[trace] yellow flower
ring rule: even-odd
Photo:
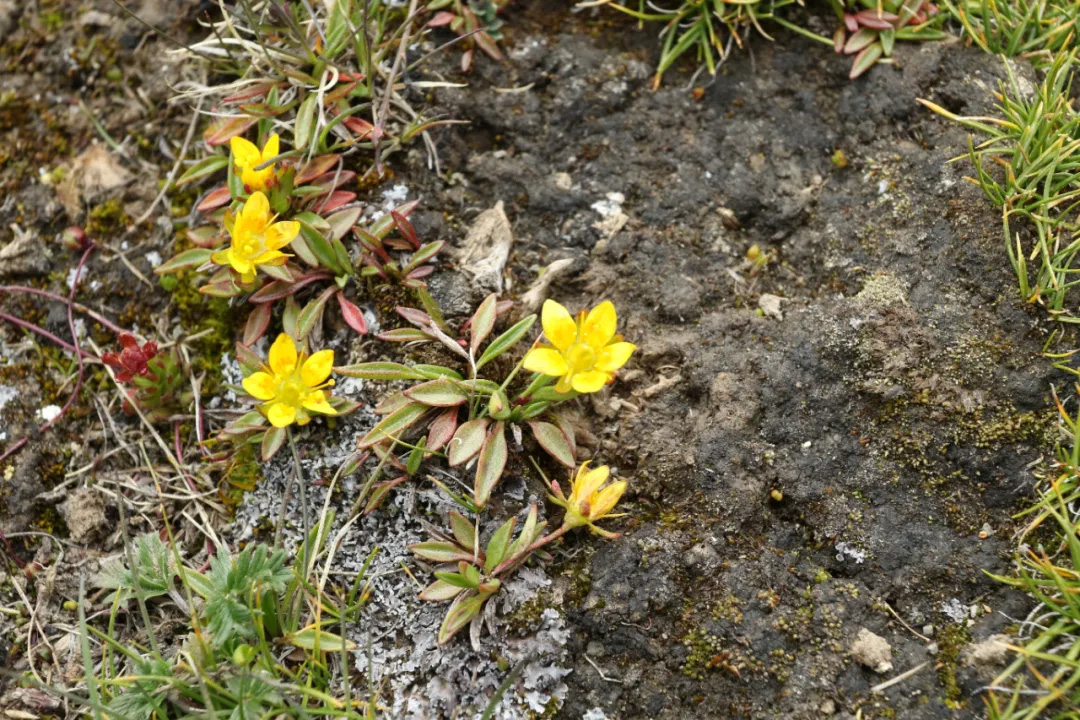
[[[257,265],[277,266],[284,265],[290,255],[280,252],[280,248],[289,244],[299,234],[300,226],[296,221],[273,222],[267,198],[262,192],[255,192],[242,207],[229,230],[232,240],[231,246],[212,254],[211,261],[219,265],[228,265],[240,275],[243,283],[249,283],[255,280]]]
[[[251,142],[237,135],[231,139],[230,144],[235,164],[239,170],[242,183],[251,191],[259,191],[266,190],[274,178],[274,163],[260,170],[254,168],[279,155],[280,139],[277,133],[271,135],[261,151]]]
[[[554,389],[564,394],[572,389],[580,393],[596,392],[613,380],[615,371],[624,365],[637,347],[616,335],[617,318],[615,309],[611,301],[605,301],[588,312],[580,311],[576,322],[563,305],[547,299],[542,307],[542,324],[545,338],[553,347],[536,347],[526,354],[523,365],[529,371],[560,378]]]
[[[612,515],[611,511],[626,490],[626,482],[620,480],[604,486],[608,479],[610,472],[608,466],[603,466],[590,470],[586,461],[579,467],[575,476],[571,478],[571,495],[566,498],[557,482],[552,482],[553,495],[548,496],[553,502],[565,508],[566,512],[562,525],[571,529],[587,524],[593,532],[608,537],[617,537],[617,534],[596,527],[593,523],[605,517],[620,517],[621,514]]]
[[[289,335],[282,333],[277,338],[269,350],[269,365],[245,378],[242,383],[245,391],[258,400],[264,401],[260,408],[274,427],[283,428],[295,422],[300,425],[308,424],[311,412],[337,416],[337,411],[329,404],[326,393],[322,388],[334,385],[334,380],[328,380],[334,361],[334,350],[322,350],[308,357],[306,353],[298,353],[296,345]]]

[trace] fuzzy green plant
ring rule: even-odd
[[[968,155],[976,174],[968,180],[980,186],[988,198],[1001,210],[1004,240],[1024,301],[1042,304],[1057,321],[1080,323],[1080,317],[1073,311],[1070,291],[1080,282],[1077,255],[1080,250],[1080,227],[1075,216],[1080,203],[1080,117],[1073,105],[1071,92],[1077,49],[1058,53],[1033,96],[1023,92],[1011,64],[1005,63],[1009,81],[1000,84],[996,117],[962,117],[928,100],[918,100],[937,114],[959,123],[987,138],[977,145],[971,140]]]
[[[352,697],[349,689],[348,656],[357,646],[339,633],[356,620],[368,594],[360,577],[332,597],[316,569],[316,558],[326,552],[333,512],[327,511],[310,531],[297,555],[255,543],[234,554],[221,547],[211,556],[205,573],[184,563],[177,545],[152,532],[137,539],[127,558],[107,564],[96,579],[98,586],[112,590],[106,629],[83,622],[85,639],[96,643],[100,657],[96,662],[88,642],[83,650],[92,709],[130,720],[199,716],[242,718],[323,716],[360,719],[373,717],[374,698]],[[146,622],[142,637],[121,637],[117,615],[131,600],[137,600]],[[182,640],[170,655],[162,652],[152,616],[180,625]],[[331,658],[340,658],[341,673],[330,670]],[[293,651],[282,656],[281,647]]]

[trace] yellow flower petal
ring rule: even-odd
[[[573,376],[569,374],[562,376],[555,386],[555,391],[559,393],[569,393],[573,388],[572,384]]]
[[[211,261],[217,265],[230,265],[229,254],[229,248],[225,248],[225,249],[215,252],[211,256]]]
[[[613,304],[609,301],[604,301],[589,312],[582,326],[582,340],[592,348],[599,350],[609,343],[616,333],[617,325],[617,315]]]
[[[564,351],[572,345],[577,338],[577,325],[565,307],[550,299],[544,302],[542,309],[542,323],[544,334],[548,341],[558,349]]]
[[[636,350],[636,346],[628,342],[617,342],[603,348],[598,355],[595,367],[595,369],[607,372],[613,372],[624,366],[629,359],[632,353]]]
[[[274,158],[280,153],[280,138],[278,134],[274,133],[269,137],[260,154],[260,163],[265,162]],[[267,169],[272,169],[272,165]]]
[[[529,371],[555,377],[565,375],[569,370],[569,366],[561,353],[555,349],[547,348],[534,348],[527,353],[523,362],[523,367]]]
[[[249,260],[240,256],[230,248],[227,255],[229,263],[233,270],[243,276],[250,275],[254,273],[254,267]]]
[[[277,402],[270,405],[266,413],[268,419],[273,426],[279,428],[286,427],[294,422],[297,416],[297,409],[285,403]]]
[[[265,229],[269,221],[270,211],[268,199],[262,192],[257,191],[251,195],[240,211],[240,222],[244,225],[244,230],[252,232],[259,232]]]
[[[328,403],[325,394],[322,390],[317,390],[308,394],[303,401],[303,407],[307,410],[328,415],[338,415],[337,411]]]
[[[258,165],[261,161],[261,154],[257,147],[252,143],[241,136],[236,136],[230,139],[230,146],[235,164],[242,169],[252,168]]]
[[[610,470],[608,466],[602,466],[589,470],[583,465],[579,472],[573,489],[576,500],[591,500],[592,495],[608,480],[610,474]]]
[[[594,519],[598,519],[609,513],[614,507],[624,493],[626,488],[626,481],[618,481],[601,490],[597,496],[590,504],[590,516]]]
[[[269,250],[252,259],[252,263],[256,265],[264,265],[279,266],[284,264],[291,255],[286,254],[276,250]]]
[[[256,274],[253,268],[252,270],[241,274],[241,284],[245,285],[250,284],[254,282],[256,278]]]
[[[301,369],[301,379],[305,386],[310,387],[314,387],[326,381],[330,374],[333,366],[334,358],[334,351],[327,349],[315,353],[305,361]]]
[[[267,250],[277,250],[289,244],[292,240],[296,238],[300,231],[300,223],[296,221],[285,221],[275,223],[266,228],[264,234]]]
[[[272,375],[265,372],[256,372],[242,380],[242,385],[244,389],[248,394],[257,399],[263,401],[268,401],[274,399],[275,389],[275,381]]]
[[[270,348],[268,358],[269,364],[275,375],[280,376],[291,374],[296,367],[297,359],[297,348],[291,337],[281,332]]]
[[[586,372],[578,373],[573,376],[572,382],[572,386],[574,390],[580,393],[588,393],[595,392],[603,388],[611,377],[610,373],[596,370]]]

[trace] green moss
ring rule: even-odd
[[[944,627],[939,633],[937,639],[939,648],[938,657],[938,678],[945,692],[945,704],[952,709],[962,709],[966,704],[963,690],[959,686],[956,679],[956,670],[958,666],[961,652],[964,646],[971,642],[971,635],[966,627],[954,624]]]
[[[115,236],[127,228],[131,221],[130,216],[124,211],[122,203],[117,199],[112,199],[94,206],[90,211],[85,230],[91,238],[106,238]]]

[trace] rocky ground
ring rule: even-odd
[[[548,293],[571,308],[613,300],[625,335],[641,348],[613,388],[579,403],[581,438],[587,452],[631,481],[619,541],[571,537],[550,566],[520,574],[476,653],[464,638],[446,651],[431,647],[436,612],[419,606],[405,577],[381,577],[370,622],[356,638],[377,637],[374,673],[390,676],[396,713],[433,718],[486,696],[518,661],[528,668],[500,711],[506,717],[620,718],[955,718],[981,715],[980,692],[1004,657],[998,634],[1014,632],[1030,601],[983,574],[1010,572],[1014,513],[1023,507],[1057,429],[1049,385],[1061,381],[1041,355],[1049,330],[1038,311],[1020,304],[995,213],[952,158],[967,151],[967,135],[916,104],[918,96],[970,115],[988,111],[1002,61],[956,44],[910,45],[854,83],[842,58],[786,32],[732,56],[699,96],[683,86],[691,75],[671,74],[658,93],[649,89],[656,38],[602,14],[575,13],[556,0],[534,0],[513,7],[506,62],[480,61],[464,88],[433,91],[432,109],[469,122],[436,133],[443,176],[431,173],[419,148],[394,159],[392,181],[368,191],[373,206],[389,191],[424,201],[415,223],[422,237],[459,246],[476,214],[502,200],[516,237],[508,274],[512,295],[523,293],[550,262],[569,259]],[[0,79],[0,216],[3,281],[64,291],[74,260],[53,239],[70,221],[91,224],[114,250],[92,260],[80,298],[121,323],[167,331],[172,323],[205,323],[215,331],[199,346],[219,372],[236,319],[228,308],[200,311],[155,285],[150,266],[172,253],[173,225],[166,211],[136,225],[173,160],[161,156],[186,133],[185,115],[165,105],[172,60],[161,65],[164,42],[105,2],[91,15],[40,3],[35,15],[0,9],[5,74]],[[81,574],[116,547],[114,499],[104,490],[100,526],[76,535],[61,500],[89,477],[69,474],[106,452],[100,408],[87,403],[7,461],[0,526],[6,534],[40,528],[69,538],[54,594],[71,596]],[[8,326],[2,351],[0,409],[5,443],[33,432],[43,408],[64,403],[71,388],[57,380],[71,362]],[[341,563],[354,569],[378,543],[386,570],[409,556],[403,546],[421,536],[417,516],[439,510],[435,493],[408,493],[352,530]],[[284,458],[263,468],[264,480],[242,499],[225,533],[245,541],[275,512],[289,470]],[[362,411],[319,442],[306,461],[312,474],[328,473],[372,417]],[[461,315],[485,293],[451,265],[436,274],[431,289],[450,314]],[[0,306],[68,337],[64,306],[6,293]],[[345,330],[328,327],[327,342],[356,361],[399,353],[377,341],[349,342]],[[125,150],[95,160],[93,115]],[[523,502],[543,493],[524,467],[507,487]],[[376,390],[357,382],[344,392],[370,404]],[[918,666],[916,673],[878,694],[870,688]],[[450,56],[440,65],[446,80],[460,80]],[[191,16],[171,22],[175,32],[191,32]],[[354,486],[333,502],[347,509]],[[13,549],[34,553],[29,537]]]

